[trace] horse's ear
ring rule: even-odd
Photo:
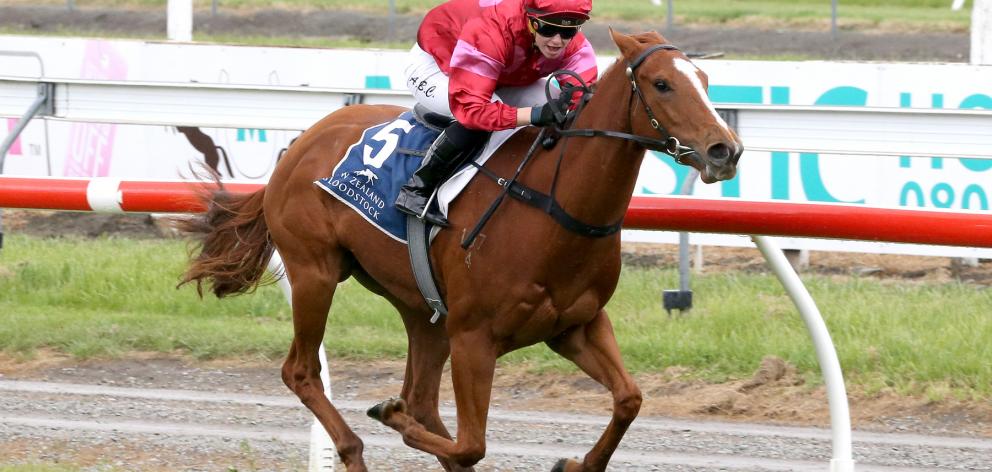
[[[615,31],[610,27],[609,31],[612,39],[619,49],[622,55],[626,57],[632,57],[636,55],[640,49],[638,42],[634,38]]]

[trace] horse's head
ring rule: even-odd
[[[611,30],[612,38],[621,51],[634,92],[630,111],[632,132],[637,135],[666,140],[666,151],[675,155],[680,163],[696,168],[704,182],[709,183],[733,178],[736,173],[736,165],[743,148],[740,138],[718,114],[707,96],[708,77],[680,51],[665,40],[660,34],[652,32],[629,36]]]

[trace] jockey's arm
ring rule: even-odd
[[[531,125],[531,118],[532,108],[527,107],[525,108],[518,108],[516,115],[516,125],[520,126]]]

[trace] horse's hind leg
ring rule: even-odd
[[[496,359],[496,350],[487,334],[483,332],[458,333],[450,339],[451,353],[451,372],[457,411],[457,440],[430,431],[407,412],[405,403],[401,401],[388,401],[369,409],[368,415],[401,433],[404,441],[407,445],[437,456],[440,460],[463,467],[472,467],[484,457],[486,448],[485,431]]]
[[[444,366],[450,354],[450,348],[443,322],[433,324],[428,321],[430,315],[419,311],[401,309],[408,336],[408,352],[406,370],[401,396],[407,405],[407,413],[425,427],[427,431],[450,440],[451,436],[441,419],[438,410],[440,383]],[[438,460],[446,471],[471,471],[472,467],[462,467],[439,456]]]
[[[581,464],[572,460],[562,460],[555,466],[554,471],[572,472],[581,471],[585,472],[604,471],[611,457],[623,436],[639,411],[642,399],[639,389],[624,367],[616,341],[612,326],[606,314],[605,310],[601,310],[588,324],[574,328],[548,342],[549,347],[573,362],[591,377],[603,385],[613,394],[613,415],[607,428],[592,449],[584,458]]]
[[[282,255],[291,282],[294,336],[289,353],[282,367],[282,377],[284,382],[312,412],[325,428],[335,444],[338,454],[349,472],[367,471],[362,456],[364,446],[361,440],[350,428],[325,395],[320,377],[319,349],[335,288],[344,269],[339,257],[324,254],[321,258],[307,258],[303,264],[299,258],[288,251]]]

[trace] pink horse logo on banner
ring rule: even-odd
[[[116,128],[116,124],[90,123],[74,123],[70,129],[70,143],[63,172],[66,177],[85,177],[108,176],[111,164]],[[84,79],[97,79],[124,80],[127,75],[127,62],[113,47],[108,41],[91,41],[86,44],[80,77]]]

